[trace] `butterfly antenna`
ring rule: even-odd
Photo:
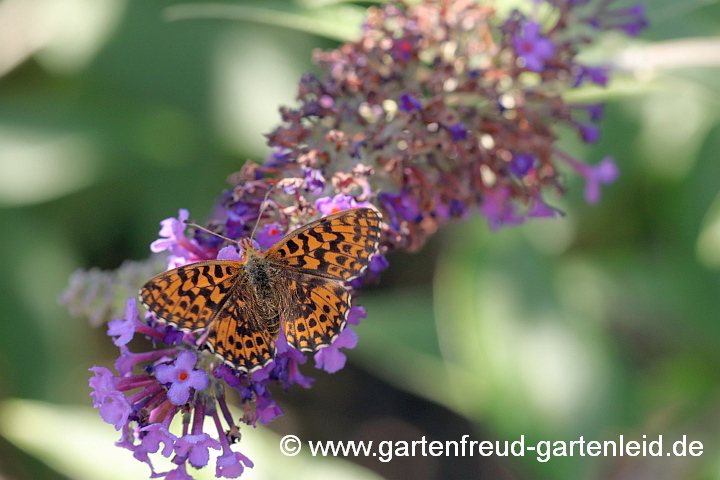
[[[256,223],[253,229],[250,237],[251,241],[254,239],[254,236],[260,220],[263,213],[267,206],[267,200],[269,196],[275,185],[276,184],[272,184],[266,193],[262,203],[261,206],[260,211],[257,218]]]
[[[230,243],[235,244],[238,242],[234,240],[217,233],[210,230],[195,223],[185,221],[184,223],[187,225],[201,230],[218,237],[230,242]]]

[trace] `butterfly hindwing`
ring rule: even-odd
[[[296,307],[288,311],[283,319],[284,331],[288,344],[297,350],[306,351],[315,351],[331,344],[337,336],[345,327],[351,299],[350,293],[342,286],[336,282],[322,278],[309,275],[297,274],[291,274],[288,290],[296,302]]]
[[[369,264],[371,258],[377,251],[382,230],[382,222],[380,214],[375,209],[361,208],[341,212],[325,217],[294,231],[268,250],[265,256],[281,268],[288,268],[306,274],[342,281],[348,281],[361,275]]]
[[[252,372],[265,366],[275,357],[275,342],[267,328],[255,316],[255,312],[250,304],[239,293],[233,295],[218,314],[210,327],[207,340],[203,346],[220,357],[235,369],[247,372]]]
[[[205,261],[191,264],[177,268],[156,276],[145,284],[140,291],[140,300],[159,321],[168,323],[184,331],[197,331],[206,328],[215,316],[223,307],[233,287],[236,278],[243,268],[239,262],[227,261]]]

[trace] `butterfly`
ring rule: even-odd
[[[292,232],[263,253],[250,248],[245,249],[245,261],[219,260],[197,262],[167,271],[151,279],[140,290],[140,299],[158,321],[187,332],[205,331],[206,339],[199,348],[209,350],[235,369],[246,372],[252,372],[267,365],[275,357],[275,340],[281,328],[289,345],[301,351],[312,352],[331,344],[345,326],[351,302],[351,294],[342,284],[362,275],[378,250],[382,226],[382,216],[373,209],[361,208],[341,212],[319,219]]]

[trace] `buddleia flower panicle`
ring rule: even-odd
[[[465,0],[425,1],[409,5],[399,2],[369,8],[360,38],[330,51],[315,51],[312,57],[322,74],[307,74],[299,81],[298,108],[281,108],[282,124],[266,136],[271,152],[263,164],[249,162],[227,178],[231,187],[222,193],[205,228],[234,240],[247,239],[257,226],[253,249],[262,253],[292,231],[319,218],[350,209],[368,207],[381,211],[385,224],[379,249],[363,274],[345,286],[353,290],[375,280],[388,265],[387,254],[397,249],[417,251],[443,223],[480,214],[492,229],[521,224],[529,219],[562,216],[562,212],[547,201],[549,193],[564,194],[564,175],[573,172],[585,178],[585,200],[598,203],[602,188],[618,178],[618,168],[610,156],[593,166],[566,153],[557,145],[556,126],[570,127],[587,144],[598,141],[602,104],[575,104],[564,101],[564,93],[585,84],[607,85],[612,71],[608,66],[583,64],[575,56],[602,31],[613,29],[635,35],[648,24],[642,4],[618,8],[612,0],[528,0],[526,7],[499,18],[490,4]],[[197,349],[201,333],[185,333],[162,323],[128,299],[151,274],[138,279],[139,263],[112,273],[93,271],[76,273],[62,299],[74,313],[87,315],[95,325],[114,317],[107,331],[121,351],[113,372],[105,367],[91,367],[91,397],[102,418],[122,433],[118,445],[131,451],[136,459],[149,464],[154,477],[188,478],[187,464],[199,469],[208,464],[211,451],[217,452],[216,477],[236,478],[253,463],[232,447],[240,438],[240,425],[267,424],[282,413],[270,389],[311,388],[313,379],[300,373],[309,356],[289,346],[282,335],[278,335],[274,360],[251,373],[240,372]],[[180,209],[177,217],[163,220],[159,238],[150,247],[165,263],[153,273],[203,260],[243,260],[243,248],[185,224],[190,213]],[[360,342],[352,327],[368,315],[364,308],[354,305],[347,315],[348,325],[332,345],[314,354],[314,367],[333,373],[343,368],[347,359],[343,352]],[[159,349],[135,354],[128,345],[135,334],[150,337]],[[173,457],[174,471],[155,472],[149,454]],[[233,390],[245,413],[234,419],[226,401],[226,389]],[[169,431],[175,418],[181,425],[181,436]],[[204,432],[204,417],[211,417],[215,429]]]

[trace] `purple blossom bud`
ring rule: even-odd
[[[208,387],[208,378],[206,373],[202,371],[193,369],[197,359],[194,353],[187,351],[183,351],[178,354],[174,365],[159,365],[155,371],[155,375],[159,382],[166,384],[170,382],[171,386],[168,392],[168,398],[176,405],[182,405],[188,402],[190,395],[190,389],[203,390]]]
[[[318,102],[320,106],[327,109],[332,107],[334,103],[334,99],[331,96],[327,95],[323,95]]]
[[[600,133],[598,128],[592,125],[589,125],[578,122],[575,123],[578,128],[584,142],[589,143],[595,143],[599,139]]]
[[[585,197],[587,202],[593,204],[598,202],[600,197],[600,185],[614,182],[617,178],[619,172],[614,160],[610,157],[606,157],[598,164],[589,168],[586,180]]]
[[[609,68],[605,67],[599,67],[577,66],[576,70],[576,76],[572,87],[578,87],[582,85],[586,79],[587,79],[600,86],[607,86],[609,82]]]
[[[453,141],[457,141],[467,139],[468,135],[468,132],[463,122],[459,122],[449,127],[449,131],[453,140]]]
[[[401,95],[400,100],[398,107],[399,110],[407,112],[411,112],[415,110],[420,111],[424,109],[422,102],[418,100],[415,96],[405,93]]]
[[[534,218],[553,218],[560,217],[564,216],[564,212],[548,205],[541,199],[536,199],[533,204],[532,207],[528,213],[528,216]]]
[[[515,176],[520,177],[524,177],[531,169],[534,165],[535,161],[535,156],[531,154],[514,154],[509,166],[510,170]]]
[[[488,192],[484,199],[481,210],[483,214],[488,220],[491,230],[495,230],[503,226],[510,225],[515,225],[523,223],[524,219],[516,213],[514,205],[508,201],[510,194],[508,187],[492,192]]]

